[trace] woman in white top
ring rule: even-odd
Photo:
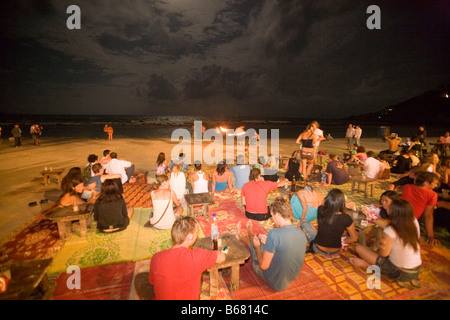
[[[184,194],[186,193],[186,177],[184,173],[185,172],[181,172],[182,167],[182,163],[175,165],[172,169],[172,171],[169,176],[169,182],[170,188],[176,195],[182,206],[184,207],[186,206],[184,198]]]
[[[193,192],[194,194],[199,193],[205,193],[209,192],[209,175],[203,171],[202,170],[202,164],[200,163],[195,163],[194,165],[195,171],[191,175],[191,179],[190,179],[192,186]]]
[[[393,199],[390,207],[391,219],[389,224],[384,230],[382,240],[382,244],[376,252],[366,246],[360,245],[356,245],[356,251],[362,259],[356,258],[351,258],[350,261],[353,265],[364,266],[375,265],[379,266],[382,274],[396,281],[399,286],[406,287],[409,281],[413,286],[419,287],[420,283],[418,279],[422,262],[420,252],[420,246],[419,242],[420,236],[420,228],[417,220],[414,215],[413,209],[410,203],[402,199]]]
[[[169,182],[167,176],[162,176],[158,179],[161,183],[160,187],[156,190],[152,190],[151,194],[153,209],[153,215],[150,219],[150,221],[145,224],[145,227],[153,227],[157,229],[161,229],[166,230],[171,229],[176,218],[176,215],[181,216],[182,214],[182,209],[179,201],[174,192],[170,188]],[[174,203],[177,207],[174,212],[174,207],[173,207]]]

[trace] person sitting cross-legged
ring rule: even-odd
[[[404,287],[410,282],[414,286],[419,287],[420,283],[418,279],[422,262],[420,252],[420,228],[417,219],[415,218],[413,208],[409,202],[399,198],[393,200],[390,207],[391,215],[391,219],[388,226],[384,230],[381,243],[376,246],[374,251],[370,248],[357,244],[356,251],[360,258],[350,258],[350,263],[359,266],[363,266],[376,265],[380,267],[381,274],[396,281],[399,286]]]
[[[171,230],[171,234],[173,245],[171,248],[155,253],[151,260],[150,269],[146,286],[147,288],[149,283],[153,288],[154,294],[154,300],[198,300],[200,296],[200,286],[202,273],[215,265],[225,261],[225,254],[220,251],[214,251],[198,248],[191,249],[197,239],[200,227],[196,218],[187,216],[183,216],[176,220]]]
[[[253,269],[260,279],[269,284],[271,288],[277,291],[282,291],[294,280],[298,277],[304,261],[306,245],[306,237],[301,229],[292,224],[292,211],[288,201],[280,197],[274,200],[270,208],[271,215],[276,227],[270,230],[267,235],[254,235],[252,221],[248,221],[246,226],[248,237],[244,237],[240,232],[240,221],[238,225],[237,238],[243,241],[250,249]]]

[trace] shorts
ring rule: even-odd
[[[301,150],[301,159],[313,160],[314,158],[314,151],[311,151]]]
[[[384,257],[378,256],[376,260],[376,265],[379,266],[382,274],[383,275],[393,280],[404,282],[408,282],[415,279],[419,276],[420,270],[420,266],[416,268],[412,269],[403,269],[396,266],[390,261],[389,257]]]
[[[270,209],[268,206],[268,213],[253,213],[246,211],[245,212],[246,217],[249,219],[259,221],[265,221],[271,218]]]

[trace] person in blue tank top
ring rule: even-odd
[[[233,189],[231,179],[231,173],[229,169],[227,168],[226,164],[222,162],[222,163],[217,164],[217,167],[212,176],[212,192],[219,192],[224,191],[227,189],[227,185],[228,186],[231,192]]]
[[[293,212],[294,218],[298,220],[306,220],[311,222],[317,218],[318,207],[323,204],[323,196],[317,192],[310,186],[306,186],[304,189],[300,190],[294,195],[292,197],[290,202]]]

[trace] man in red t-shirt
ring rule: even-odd
[[[249,177],[249,182],[243,185],[241,192],[241,203],[245,208],[245,213],[247,218],[259,221],[263,221],[268,219],[271,217],[269,209],[267,205],[267,196],[270,191],[285,185],[289,179],[285,179],[279,182],[266,181],[262,180],[260,168],[252,168]]]
[[[152,257],[151,262],[149,276],[149,282],[154,288],[155,295],[153,300],[198,300],[200,295],[201,277],[203,272],[207,269],[212,267],[217,263],[222,263],[225,259],[225,254],[219,251],[211,251],[198,248],[192,249],[190,248],[195,242],[198,236],[199,225],[197,219],[185,216],[176,220],[172,228],[172,233],[173,247],[157,253]]]
[[[433,212],[438,200],[437,193],[433,191],[439,184],[439,177],[434,173],[423,171],[418,172],[415,180],[415,184],[408,184],[403,186],[401,198],[411,203],[414,210],[414,214],[417,219],[424,215],[426,231],[427,231],[427,242],[432,245],[439,243],[440,240],[434,239],[433,224]]]

